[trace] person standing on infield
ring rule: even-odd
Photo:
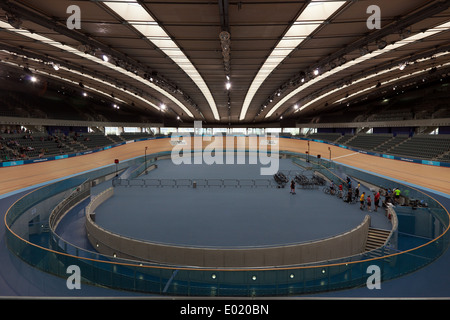
[[[380,193],[378,190],[377,193],[375,195],[374,200],[374,204],[375,208],[374,210],[376,213],[379,206],[380,198]]]
[[[363,210],[365,199],[365,192],[363,192],[360,197],[360,209]]]

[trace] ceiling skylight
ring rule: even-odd
[[[265,62],[254,79],[246,95],[241,111],[240,120],[244,120],[249,107],[254,96],[262,84],[266,79],[279,64],[310,35],[336,12],[340,8],[347,2],[345,1],[331,1],[327,2],[322,0],[312,0],[305,9],[299,16],[279,42]]]
[[[198,87],[206,99],[216,120],[220,120],[216,104],[208,87],[203,79],[197,70],[183,52],[164,30],[142,6],[135,0],[108,0],[102,2],[132,26],[162,51],[178,65],[193,81]]]
[[[300,109],[298,107],[294,110],[302,110],[315,103],[335,93],[340,91],[347,92],[349,87],[353,86],[361,82],[366,81],[372,78],[380,76],[387,73],[397,71],[394,69],[387,69],[376,73],[357,80],[352,83],[353,84],[342,86],[344,87],[334,89],[304,104]],[[412,72],[383,82],[383,86],[402,80],[413,77],[426,72],[430,71],[433,67],[428,67],[421,70]],[[370,91],[376,89],[377,85],[373,85],[366,88],[360,90],[345,97],[333,102],[329,101],[329,103],[337,103],[342,102],[348,99],[353,97]],[[434,55],[433,57],[421,59],[416,61],[416,63],[422,63],[448,54],[450,53],[440,53],[442,54]],[[447,67],[450,63],[439,65],[439,67]]]
[[[120,73],[136,80],[148,86],[162,94],[168,98],[181,108],[189,117],[194,118],[193,114],[187,109],[185,105],[180,102],[177,98],[171,95],[167,92],[158,86],[150,82],[135,74],[104,60],[103,57],[98,57],[84,53],[79,50],[38,34],[29,32],[29,31],[22,29],[18,29],[14,28],[6,22],[0,21],[0,28],[7,30],[32,39],[44,44],[50,45],[66,52],[68,52],[97,63],[109,68]],[[155,108],[159,111],[159,107]]]
[[[386,46],[384,49],[377,50],[355,59],[333,69],[318,76],[289,93],[282,99],[269,111],[265,117],[268,118],[286,102],[294,96],[301,92],[303,90],[315,84],[324,79],[350,67],[356,65],[385,53],[395,50],[404,46],[437,34],[444,31],[448,31],[450,28],[450,22],[446,22],[438,26],[416,34],[407,38]],[[294,111],[298,112],[303,110],[313,103],[309,103]]]
[[[133,98],[136,98],[156,109],[159,110],[161,109],[156,105],[150,101],[142,97],[133,95],[131,92],[118,87],[114,84],[108,82],[77,71],[66,68],[62,66],[59,66],[58,70],[69,72],[83,78],[97,82],[108,86],[112,89],[116,89]],[[29,67],[29,69],[33,71],[34,74],[38,74],[54,78],[76,85],[77,85],[81,82],[69,79],[59,74],[50,73],[36,68]],[[109,92],[105,92],[93,87],[83,83],[83,88],[88,90],[105,96],[110,98],[111,96]],[[21,55],[17,55],[11,52],[3,50],[0,51],[28,60],[36,62],[40,62],[39,60]],[[22,68],[23,66],[21,64],[9,61],[1,61],[2,63],[10,65],[15,67]],[[114,97],[114,100],[121,103],[126,104],[124,100]]]
[[[450,63],[446,63],[438,66],[427,67],[427,68],[417,71],[412,72],[383,82],[383,85],[390,84],[390,83],[405,79],[431,70],[436,67],[441,68],[450,65]],[[348,99],[362,94],[370,91],[371,90],[376,89],[377,85],[374,85],[358,91],[336,101],[333,103],[338,103]],[[443,53],[437,54],[430,57],[416,60],[414,64],[421,63],[436,59],[440,57],[448,55],[450,53],[447,52]],[[352,85],[369,79],[392,71],[397,71],[394,69],[388,69],[390,70],[385,70],[376,74],[371,75],[359,80],[354,82]],[[309,102],[312,103],[316,101],[316,100]],[[338,91],[340,90],[335,90]]]

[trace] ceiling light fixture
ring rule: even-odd
[[[220,120],[216,104],[210,91],[204,80],[195,67],[183,52],[165,31],[146,10],[135,0],[128,0],[125,2],[121,0],[100,1],[106,5],[156,46],[177,64],[193,81],[204,95],[216,120]],[[190,112],[183,110],[189,114]]]
[[[59,68],[64,71],[69,72],[78,76],[100,83],[102,87],[106,85],[112,88],[120,91],[129,96],[133,99],[137,99],[159,111],[160,107],[157,106],[150,101],[144,98],[137,94],[135,95],[123,89],[118,87],[114,84],[98,78],[95,78],[87,74],[79,72],[75,70],[70,70],[62,66]],[[47,72],[43,70],[37,69],[32,70],[29,68],[27,68],[29,74],[36,73],[48,77],[53,78],[75,85],[80,83],[79,81],[75,81],[71,79],[65,78],[60,74],[56,74]],[[111,95],[110,92],[105,92],[90,86],[83,85],[84,89],[91,91],[104,96],[110,99]],[[7,64],[19,68],[23,68],[20,64],[9,61],[0,61],[0,63]],[[127,103],[124,100],[115,97],[115,101],[125,104]],[[38,60],[30,57],[20,56],[32,61],[38,62]],[[14,54],[8,51],[2,50],[0,51],[12,54]],[[83,96],[87,96],[87,92],[84,92]]]
[[[339,91],[347,90],[350,85],[335,89],[317,98],[312,100],[305,104],[301,109],[302,110],[307,107],[318,101],[323,99],[330,95],[335,93]],[[425,69],[408,74],[404,75],[400,77],[385,81],[383,84],[385,86],[389,84],[409,77],[416,76],[421,73],[428,72],[432,68],[425,68]],[[332,103],[338,103],[343,101],[354,96],[362,94],[366,92],[375,88],[378,88],[382,85],[379,81],[375,86],[371,86],[354,93],[346,96]],[[368,76],[360,79],[353,82],[352,85],[354,85],[363,81],[367,81],[371,78],[383,75],[383,74],[391,72],[396,70],[390,69],[385,70]],[[426,62],[432,58],[426,58],[416,61],[418,62]],[[444,67],[450,64],[444,64],[440,67]],[[446,55],[446,53],[443,53],[438,56]]]
[[[320,26],[341,8],[347,1],[335,1],[323,2],[323,0],[312,0],[303,11],[296,20],[290,27],[266,60],[254,79],[246,95],[241,111],[239,119],[244,120],[251,102],[256,93],[262,84],[278,65],[294,50]]]
[[[0,29],[4,29],[32,39],[41,43],[49,45],[59,49],[76,55],[82,58],[87,59],[100,64],[142,83],[149,86],[156,91],[157,91],[171,100],[186,113],[189,117],[194,118],[193,114],[175,97],[155,84],[149,82],[133,73],[131,73],[120,67],[113,64],[104,62],[102,58],[99,58],[93,55],[87,54],[83,51],[71,47],[41,35],[23,29],[17,30],[11,27],[6,23],[0,20]],[[141,99],[156,109],[159,110],[157,106],[150,102],[144,99]],[[67,69],[65,70],[76,74],[75,71]],[[98,80],[98,79],[92,78]]]
[[[399,81],[408,78],[414,77],[419,75],[423,73],[427,73],[433,68],[425,68],[425,69],[417,71],[395,78],[389,80],[384,83],[385,86],[391,83]],[[369,87],[358,91],[350,95],[349,97],[354,97],[352,96],[360,95],[372,89],[373,89],[373,87]],[[445,63],[440,66],[441,68],[450,66],[450,63]],[[345,99],[341,99],[336,101],[337,104]],[[398,86],[394,86],[393,88],[394,92]]]
[[[387,46],[387,42],[384,40],[379,41],[377,44],[379,50],[380,48],[380,50],[385,48]]]
[[[282,99],[266,114],[266,118],[271,116],[285,103],[294,96],[301,92],[303,90],[330,76],[338,73],[353,66],[374,58],[380,55],[397,49],[407,45],[437,34],[441,32],[448,31],[450,28],[450,21],[411,36],[410,37],[388,45],[383,49],[370,52],[353,60],[347,62],[325,73],[323,73],[307,83],[300,87],[299,87],[288,94]],[[310,104],[308,103],[297,110],[297,112],[305,109]]]
[[[9,13],[6,13],[6,18],[9,24],[16,29],[21,29],[23,23],[21,19],[17,16],[13,14]]]

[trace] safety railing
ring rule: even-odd
[[[113,187],[156,187],[161,188],[166,187],[179,188],[186,187],[193,188],[208,187],[231,188],[275,188],[279,185],[272,179],[114,179],[112,183]]]
[[[66,212],[70,210],[71,207],[85,199],[90,196],[91,182],[90,180],[87,180],[72,191],[69,196],[65,198],[62,202],[58,203],[51,213],[49,217],[49,227],[54,231],[57,227],[59,222],[64,216]]]
[[[411,195],[427,203],[427,208],[422,214],[429,214],[440,222],[441,226],[430,241],[404,251],[371,258],[366,256],[362,259],[350,259],[318,265],[302,265],[283,267],[259,268],[196,268],[184,266],[174,266],[130,261],[86,251],[81,254],[68,250],[62,250],[60,246],[53,248],[34,243],[29,240],[23,226],[36,205],[54,196],[77,186],[87,178],[104,174],[103,168],[88,174],[44,186],[25,195],[10,207],[5,216],[6,233],[6,242],[10,251],[31,265],[43,271],[62,277],[67,277],[67,268],[72,265],[77,265],[80,269],[82,279],[87,283],[119,289],[165,295],[204,296],[277,296],[295,295],[364,286],[370,274],[368,268],[374,265],[380,268],[382,281],[396,278],[421,268],[434,261],[449,247],[449,213],[439,202],[425,192],[406,185],[402,185],[402,192]],[[346,173],[377,185],[399,185],[398,183],[349,168],[341,167]]]

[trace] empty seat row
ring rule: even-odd
[[[382,135],[376,135],[366,134],[364,135],[357,135],[355,138],[348,142],[348,145],[354,147],[363,149],[368,150],[372,150],[378,146],[386,142],[392,138],[392,136]]]

